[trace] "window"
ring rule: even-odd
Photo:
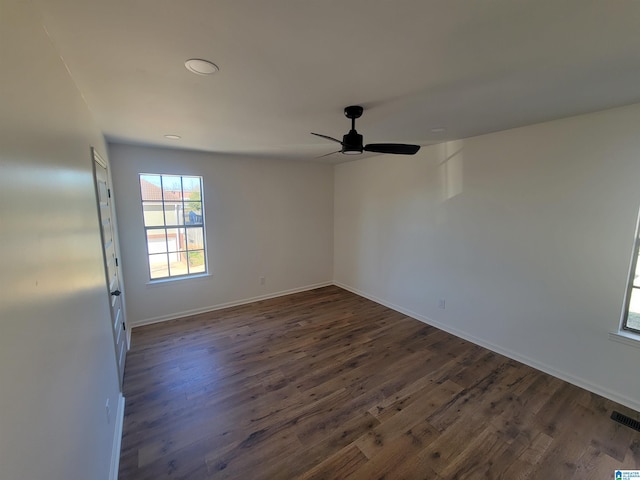
[[[625,330],[640,334],[640,271],[638,259],[640,252],[640,232],[637,224],[636,229],[636,234],[634,246],[632,262],[630,270],[630,275],[625,302],[624,316],[622,328]]]
[[[173,277],[181,277],[206,273],[206,261],[202,177],[152,174],[140,174],[140,182],[145,234],[148,256],[150,280]]]

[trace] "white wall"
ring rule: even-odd
[[[335,166],[335,243],[334,277],[337,283],[431,323],[640,410],[640,348],[611,341],[607,333],[618,329],[640,199],[640,106],[631,106],[423,148],[416,157],[382,156]],[[445,299],[445,309],[438,308],[440,299]]]
[[[323,164],[230,157],[198,152],[109,144],[119,228],[128,320],[133,325],[176,317],[264,296],[269,296],[332,282],[333,236],[333,166]],[[148,271],[138,173],[201,175],[204,180],[205,216],[209,277],[150,284]],[[265,285],[260,285],[260,275],[266,278]]]
[[[119,396],[115,356],[110,324],[89,147],[94,144],[106,158],[106,147],[83,101],[30,5],[26,1],[0,0],[0,7],[0,205],[0,238],[2,265],[0,272],[0,475],[3,480],[108,479],[115,428],[115,413]],[[108,398],[112,409],[111,420],[107,425],[105,404]]]

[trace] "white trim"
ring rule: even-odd
[[[152,280],[150,280],[145,284],[149,287],[154,287],[163,286],[174,282],[178,282],[194,281],[204,279],[213,276],[209,273],[202,273],[200,274],[185,275],[183,276],[169,277]]]
[[[640,335],[627,332],[622,330],[617,332],[609,332],[608,336],[610,340],[625,344],[636,348],[640,348]]]
[[[96,148],[92,146],[91,148],[92,158],[104,168],[108,170],[108,166],[106,162],[99,154]]]
[[[637,268],[638,252],[640,245],[640,208],[639,211],[636,222],[634,240],[633,238],[632,252],[627,279],[627,287],[625,291],[625,295],[622,310],[619,327],[619,333],[626,337],[624,330],[625,324],[628,318],[628,316],[633,288],[635,273]]]
[[[125,399],[120,393],[118,400],[118,405],[115,420],[116,420],[112,449],[109,480],[117,480],[118,476],[120,457],[122,435],[123,433],[124,413],[125,405]]]
[[[333,285],[334,283],[329,281],[277,292],[244,299],[185,311],[170,314],[131,322],[131,328],[172,320],[180,318],[218,310],[247,304],[259,301],[283,296]]]
[[[368,294],[350,286],[334,281],[334,285],[344,289],[375,302],[439,329],[517,361],[548,374],[626,406],[636,411],[640,411],[640,402],[634,399],[608,391],[583,379],[558,370],[550,366],[513,351],[504,348],[487,341],[473,336],[444,324],[384,300]]]

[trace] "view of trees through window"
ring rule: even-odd
[[[206,267],[202,177],[152,174],[140,174],[140,186],[150,275],[150,279],[156,279],[205,273]]]

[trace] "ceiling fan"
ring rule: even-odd
[[[392,154],[413,155],[420,149],[419,145],[392,143],[380,143],[363,145],[363,136],[358,133],[355,128],[355,119],[360,118],[364,110],[362,106],[349,106],[344,109],[344,113],[347,118],[351,119],[352,124],[350,132],[345,134],[342,141],[326,135],[311,132],[311,134],[336,142],[342,145],[342,149],[322,156],[322,157],[336,153],[351,154],[360,154],[364,151],[369,152]]]

